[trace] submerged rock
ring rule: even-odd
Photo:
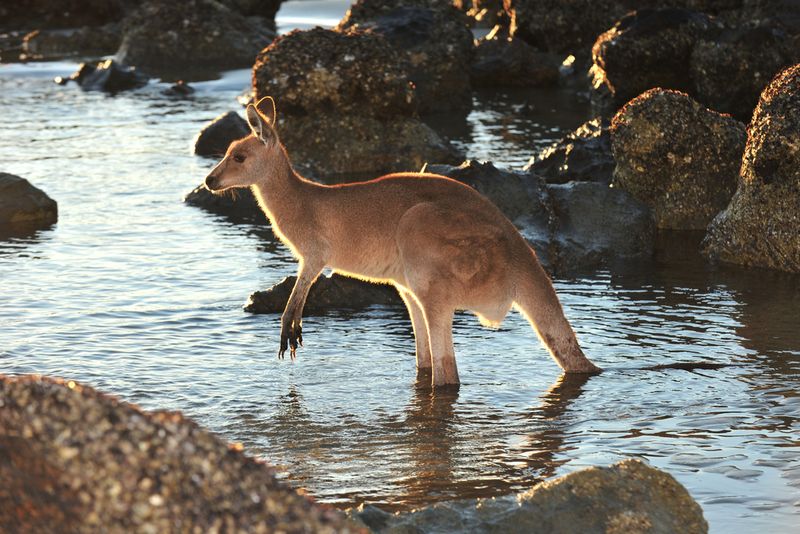
[[[709,530],[700,506],[680,483],[669,474],[636,459],[627,459],[608,467],[590,467],[542,483],[523,493],[513,496],[441,503],[412,512],[385,517],[367,509],[369,516],[364,517],[378,534],[451,532],[465,531],[540,534],[603,533],[612,534],[639,534],[670,533],[703,534]],[[359,518],[359,511],[352,511],[352,516]]]
[[[404,306],[402,301],[393,286],[375,284],[333,273],[330,277],[320,276],[310,289],[304,309],[304,315],[311,315],[322,314],[332,310],[347,309],[363,309],[373,305],[391,305]],[[267,290],[253,293],[244,307],[245,311],[257,314],[282,313],[296,281],[296,276],[289,276]]]
[[[106,91],[111,94],[141,87],[148,83],[148,78],[139,72],[133,67],[123,65],[113,60],[107,60],[96,64],[82,63],[77,71],[66,79],[56,78],[56,82],[63,85],[70,81],[74,81],[84,90]]]
[[[221,156],[225,154],[230,144],[234,141],[243,138],[250,134],[250,129],[246,121],[237,112],[231,111],[219,116],[203,128],[196,140],[194,150],[196,155],[207,156]]]
[[[746,136],[745,126],[729,116],[708,110],[685,94],[669,90],[653,89],[632,100],[614,117],[611,130],[612,146],[616,164],[613,182],[652,208],[657,227],[673,229],[704,229],[717,213],[726,207],[734,192]]]
[[[124,38],[116,55],[119,61],[136,66],[148,72],[161,74],[167,78],[177,79],[188,73],[201,69],[221,69],[251,66],[255,55],[275,37],[274,29],[259,20],[250,19],[221,3],[213,0],[188,0],[184,2],[164,2],[156,0],[144,1],[124,19]]]
[[[409,81],[405,59],[380,35],[353,29],[341,32],[317,28],[307,31],[295,31],[281,37],[260,53],[253,68],[253,88],[256,99],[273,95],[278,106],[278,133],[294,164],[321,178],[358,173],[377,175],[392,171],[417,170],[426,162],[454,162],[462,159],[452,146],[416,117],[417,103],[415,92]]]
[[[336,29],[341,31],[356,28],[383,35],[392,47],[402,53],[407,61],[408,78],[414,83],[421,113],[467,110],[471,107],[471,102],[469,69],[473,50],[473,37],[469,27],[469,19],[449,2],[440,0],[356,0]]]
[[[0,234],[12,233],[16,230],[27,230],[33,228],[46,228],[57,221],[57,203],[42,191],[31,184],[26,179],[7,173],[0,172]]]
[[[692,87],[688,65],[694,47],[697,41],[712,34],[716,27],[707,15],[679,8],[650,9],[644,8],[626,15],[610,29],[598,37],[592,49],[593,65],[591,70],[593,77],[592,85],[596,108],[606,107],[607,103],[597,103],[597,95],[610,94],[611,112],[632,98],[651,88],[660,87],[685,91],[690,91]]]
[[[704,242],[704,253],[714,259],[744,265],[766,267],[800,273],[800,64],[785,70],[776,77],[762,94],[748,130],[748,136],[737,190],[730,203],[712,222]]]
[[[502,36],[491,33],[485,38],[478,41],[470,73],[473,86],[480,87],[515,86],[528,87],[552,86],[557,84],[559,80],[560,61],[551,54],[540,52],[519,38]]]
[[[0,529],[10,532],[167,532],[178,530],[205,532],[364,532],[337,511],[312,502],[276,479],[272,468],[241,453],[241,445],[230,445],[176,412],[147,412],[75,382],[34,376],[8,377],[0,375],[0,475],[4,483],[0,493]]]
[[[545,178],[548,183],[565,183],[571,181],[587,181],[609,184],[612,180],[615,162],[611,147],[610,121],[597,117],[588,121],[556,143],[532,158],[524,169]]]
[[[249,188],[236,189],[217,194],[212,193],[201,184],[189,193],[183,199],[185,203],[205,209],[211,212],[225,216],[236,222],[245,222],[267,224],[266,217],[261,210],[252,192]]]

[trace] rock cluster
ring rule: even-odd
[[[746,136],[744,125],[732,118],[707,109],[683,93],[661,89],[652,89],[632,100],[614,117],[611,130],[612,147],[616,163],[613,182],[650,207],[658,227],[670,229],[704,229],[715,215],[727,205],[736,188],[737,177]]]
[[[17,232],[48,227],[57,221],[57,203],[25,179],[8,173],[0,172],[0,234],[13,234]]]
[[[521,494],[491,499],[479,499],[436,504],[407,514],[388,515],[367,507],[352,511],[351,515],[370,527],[372,531],[381,534],[397,534],[411,532],[461,532],[468,524],[471,531],[540,534],[568,534],[582,532],[617,534],[674,533],[705,534],[709,529],[700,506],[672,476],[636,459],[627,459],[607,467],[592,467],[544,482]]]
[[[288,532],[364,532],[337,511],[318,505],[275,479],[272,468],[241,453],[241,446],[229,445],[176,412],[147,412],[74,382],[33,376],[7,377],[0,375],[0,479],[0,529],[9,532]]]
[[[418,170],[427,162],[458,162],[463,158],[447,142],[417,118],[417,96],[410,82],[405,58],[382,35],[357,29],[338,31],[316,28],[308,31],[295,31],[280,37],[260,53],[253,68],[253,90],[256,98],[273,95],[278,105],[278,132],[294,163],[319,178],[346,175],[375,175],[398,170]]]
[[[469,68],[473,51],[473,37],[469,27],[468,18],[447,0],[403,0],[399,1],[375,0],[356,0],[336,29],[343,31],[352,28],[366,30],[384,37],[393,49],[403,55],[406,60],[408,77],[414,84],[421,113],[444,112],[467,110],[471,107]]]
[[[712,258],[742,265],[766,267],[800,273],[800,63],[780,73],[762,94],[750,125],[737,190],[730,203],[712,222],[704,242],[704,252]]]

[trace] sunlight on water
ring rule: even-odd
[[[158,83],[114,97],[53,85],[51,76],[70,74],[74,64],[0,66],[0,170],[25,177],[59,201],[59,224],[35,235],[0,242],[0,368],[4,373],[43,373],[84,382],[151,409],[178,409],[278,466],[285,478],[324,501],[348,506],[365,501],[403,510],[439,500],[501,494],[524,489],[547,477],[632,456],[643,458],[677,477],[702,504],[713,531],[790,531],[798,522],[800,495],[799,429],[800,337],[798,279],[764,272],[714,271],[699,263],[657,265],[639,274],[598,273],[582,278],[555,280],[558,292],[588,354],[608,371],[594,379],[562,378],[522,317],[512,314],[499,331],[481,329],[473,316],[458,315],[454,335],[463,384],[458,394],[434,394],[415,383],[412,329],[403,309],[379,308],[306,319],[306,345],[295,362],[277,360],[278,316],[250,316],[240,309],[251,291],[267,287],[294,271],[294,262],[263,227],[236,224],[182,204],[181,196],[195,186],[215,162],[191,156],[192,137],[212,118],[231,109],[248,78],[239,71],[216,81],[197,85],[198,93],[186,100],[165,98]],[[518,167],[535,151],[583,121],[582,108],[555,120],[550,106],[520,114],[513,94],[492,100],[479,94],[472,114],[461,124],[450,125],[452,135],[471,155]],[[647,366],[709,360],[730,365],[720,369],[642,371]]]

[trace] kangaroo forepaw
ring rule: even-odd
[[[302,328],[301,323],[292,321],[288,326],[282,326],[281,333],[280,347],[278,355],[279,359],[283,359],[287,348],[290,352],[290,357],[292,360],[296,359],[296,351],[298,346],[302,346]]]

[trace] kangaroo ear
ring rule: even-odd
[[[263,142],[267,143],[274,139],[275,135],[274,131],[268,122],[259,112],[254,105],[251,104],[247,106],[246,113],[248,122],[253,134]]]
[[[275,127],[277,114],[276,113],[276,107],[274,99],[270,96],[265,96],[258,101],[255,105],[257,110],[265,118],[266,118],[270,125]]]

